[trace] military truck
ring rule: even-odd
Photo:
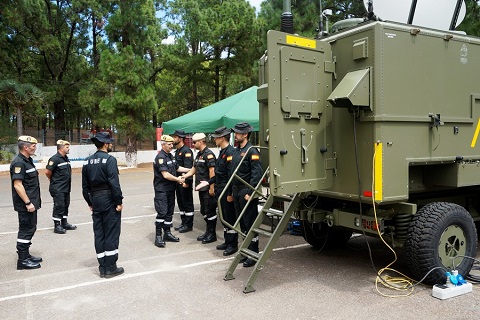
[[[273,202],[290,201],[286,218],[292,215],[301,221],[301,233],[307,242],[316,248],[331,248],[345,244],[354,232],[382,238],[395,248],[403,248],[407,264],[413,277],[419,280],[428,274],[424,282],[431,284],[445,282],[445,270],[457,269],[461,274],[468,274],[474,262],[470,257],[476,256],[478,238],[475,223],[480,221],[480,39],[456,32],[431,29],[410,24],[383,21],[367,19],[319,39],[311,39],[279,31],[268,31],[267,52],[260,62],[260,85],[257,92],[260,105],[260,144],[262,163],[266,172],[263,187],[269,186],[269,197],[263,211],[275,215],[280,211],[272,209]],[[261,230],[259,221],[248,234],[236,260],[242,255],[257,258],[257,266],[244,291],[249,293],[257,272],[263,268],[266,258],[248,251],[245,246],[258,234],[276,237]],[[234,261],[225,278],[231,280],[238,261]]]

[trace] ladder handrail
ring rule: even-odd
[[[226,184],[217,201],[218,214],[222,223],[226,226],[234,230],[240,234],[244,238],[247,236],[244,234],[239,226],[240,221],[248,206],[255,196],[264,197],[262,192],[258,191],[262,186],[262,182],[265,178],[269,171],[269,167],[264,171],[261,178],[256,186],[254,187],[237,175],[237,172],[246,157],[251,148],[264,149],[268,149],[268,147],[256,146],[251,145],[246,151],[241,160]],[[222,210],[221,201],[222,198],[225,194],[232,183],[234,179],[237,179],[252,190],[256,194],[251,196],[237,218],[236,222],[232,225],[226,221],[225,221]]]

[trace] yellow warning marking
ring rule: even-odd
[[[374,200],[377,201],[382,201],[383,197],[383,144],[379,142],[374,144],[374,151],[375,155],[374,162]]]
[[[480,118],[479,118],[475,132],[471,143],[471,148],[474,148],[476,144],[477,139],[480,131]]]
[[[286,39],[287,44],[292,44],[304,47],[316,49],[316,42],[315,40],[307,39],[299,37],[288,35],[287,34]]]

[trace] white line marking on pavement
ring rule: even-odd
[[[146,276],[158,273],[165,272],[174,271],[180,269],[192,268],[198,266],[211,264],[215,263],[234,259],[234,257],[228,257],[230,258],[225,258],[209,260],[178,266],[174,266],[142,272],[121,275],[110,279],[104,279],[92,281],[81,283],[74,285],[62,287],[46,290],[28,293],[17,295],[8,296],[0,298],[0,302],[18,299],[45,295],[64,291],[79,288],[100,284],[106,282],[119,281]],[[274,249],[273,251],[280,251],[290,249],[301,248],[299,247],[309,246],[309,244],[301,244],[297,245],[279,248]]]
[[[152,217],[157,215],[155,214],[150,214],[148,215],[143,215],[139,216],[127,217],[122,218],[122,220],[129,220],[143,218]],[[19,231],[9,231],[7,232],[1,232],[0,235],[15,234],[19,233],[17,232]],[[78,226],[85,225],[90,225],[92,224],[91,220],[90,222],[78,223],[74,224]],[[54,228],[52,227],[48,227],[46,228],[38,228],[37,231],[46,230],[51,230]]]

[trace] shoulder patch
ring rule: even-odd
[[[20,173],[22,168],[20,167],[16,167],[15,166],[14,171],[16,174]]]
[[[232,156],[227,156],[226,161],[231,161],[232,160]]]
[[[251,156],[251,160],[259,160],[260,156],[259,158],[259,155],[255,155],[255,154]]]
[[[184,157],[188,158],[193,156],[192,155],[190,152],[187,152],[187,154],[186,152]]]
[[[164,159],[160,158],[159,160],[158,158],[158,162],[160,165],[164,163]]]
[[[49,166],[51,166],[55,163],[53,161],[49,161]]]
[[[207,159],[211,159],[215,157],[214,156],[213,154],[208,154],[207,157]]]

